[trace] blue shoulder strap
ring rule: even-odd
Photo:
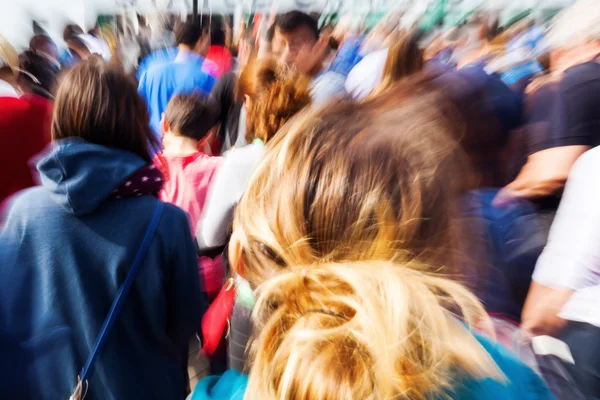
[[[122,306],[135,279],[155,233],[163,210],[163,203],[158,201],[151,221],[148,227],[140,247],[125,279],[119,290],[106,319],[101,329],[93,349],[80,374],[80,378],[81,382],[86,382],[93,376],[94,370],[94,365],[97,358],[101,353],[106,343],[108,337],[120,312]]]

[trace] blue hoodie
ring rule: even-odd
[[[456,385],[452,393],[448,393],[449,398],[459,400],[550,400],[554,397],[540,377],[518,359],[503,346],[479,335],[476,336],[484,348],[490,355],[507,379],[507,383],[502,383],[489,378],[480,380],[468,379]],[[243,400],[248,382],[248,377],[234,370],[230,370],[220,377],[208,377],[199,382],[194,391],[191,400]],[[439,396],[439,400],[445,399],[447,396]]]
[[[0,388],[3,398],[67,399],[75,386],[78,374],[89,355],[111,305],[140,245],[158,200],[153,195],[119,199],[111,198],[112,192],[123,184],[131,174],[146,164],[145,160],[129,152],[88,143],[80,139],[67,139],[56,144],[49,155],[38,164],[43,186],[27,190],[16,199],[2,235],[16,242],[17,262],[2,266],[0,278],[0,347],[3,365],[12,367],[11,380],[2,374]],[[172,205],[166,204],[156,232],[139,273],[124,304],[104,351],[96,363],[95,375],[90,382],[86,400],[157,399],[184,399],[188,382],[186,365],[188,342],[199,327],[205,306],[200,285],[194,246],[185,212]]]

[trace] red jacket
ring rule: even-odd
[[[41,97],[34,95],[25,95],[19,98],[15,97],[0,97],[0,205],[9,197],[18,191],[36,185],[37,177],[33,178],[37,172],[33,171],[29,164],[29,160],[44,149],[50,141],[50,132],[52,116],[52,103]]]
[[[223,46],[219,45],[213,45],[209,47],[209,50],[205,58],[213,62],[217,65],[216,78],[220,77],[227,72],[231,71],[232,67],[233,59],[231,54],[227,48]]]

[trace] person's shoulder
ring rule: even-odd
[[[207,172],[216,170],[223,162],[224,158],[220,156],[213,156],[200,152],[198,152],[193,158],[192,162],[187,165],[186,169],[190,169],[194,171],[203,172]]]
[[[13,195],[7,200],[8,212],[8,218],[11,219],[15,218],[19,220],[32,220],[34,221],[41,217],[51,214],[56,210],[60,209],[60,207],[56,202],[51,199],[50,194],[43,186],[35,186],[21,191]]]
[[[223,155],[224,159],[224,163],[231,164],[240,165],[244,165],[249,163],[253,163],[255,160],[263,158],[266,151],[265,146],[257,143],[253,143],[243,147],[234,148],[228,151]]]
[[[571,92],[578,89],[590,90],[597,93],[597,87],[588,85],[591,83],[600,83],[600,64],[596,61],[591,61],[576,65],[566,70],[563,75],[563,78],[560,83],[560,92]]]
[[[175,205],[170,203],[163,202],[163,218],[161,218],[161,223],[164,222],[169,224],[174,223],[172,224],[178,225],[182,221],[187,221],[187,214],[182,209]]]
[[[498,342],[481,335],[475,335],[478,341],[491,357],[505,376],[507,381],[504,385],[496,386],[489,378],[481,382],[484,385],[489,386],[490,392],[497,393],[511,393],[521,399],[537,399],[542,400],[549,399],[553,399],[551,392],[541,378],[528,366],[504,346]],[[490,397],[493,398],[508,398],[506,397]]]

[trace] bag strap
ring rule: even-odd
[[[123,304],[138,273],[143,260],[148,250],[153,237],[156,231],[164,206],[162,202],[157,201],[155,210],[140,247],[132,264],[125,280],[120,288],[101,329],[93,349],[80,374],[80,382],[86,382],[93,376],[95,363],[97,358],[102,352],[108,337],[118,317]]]

